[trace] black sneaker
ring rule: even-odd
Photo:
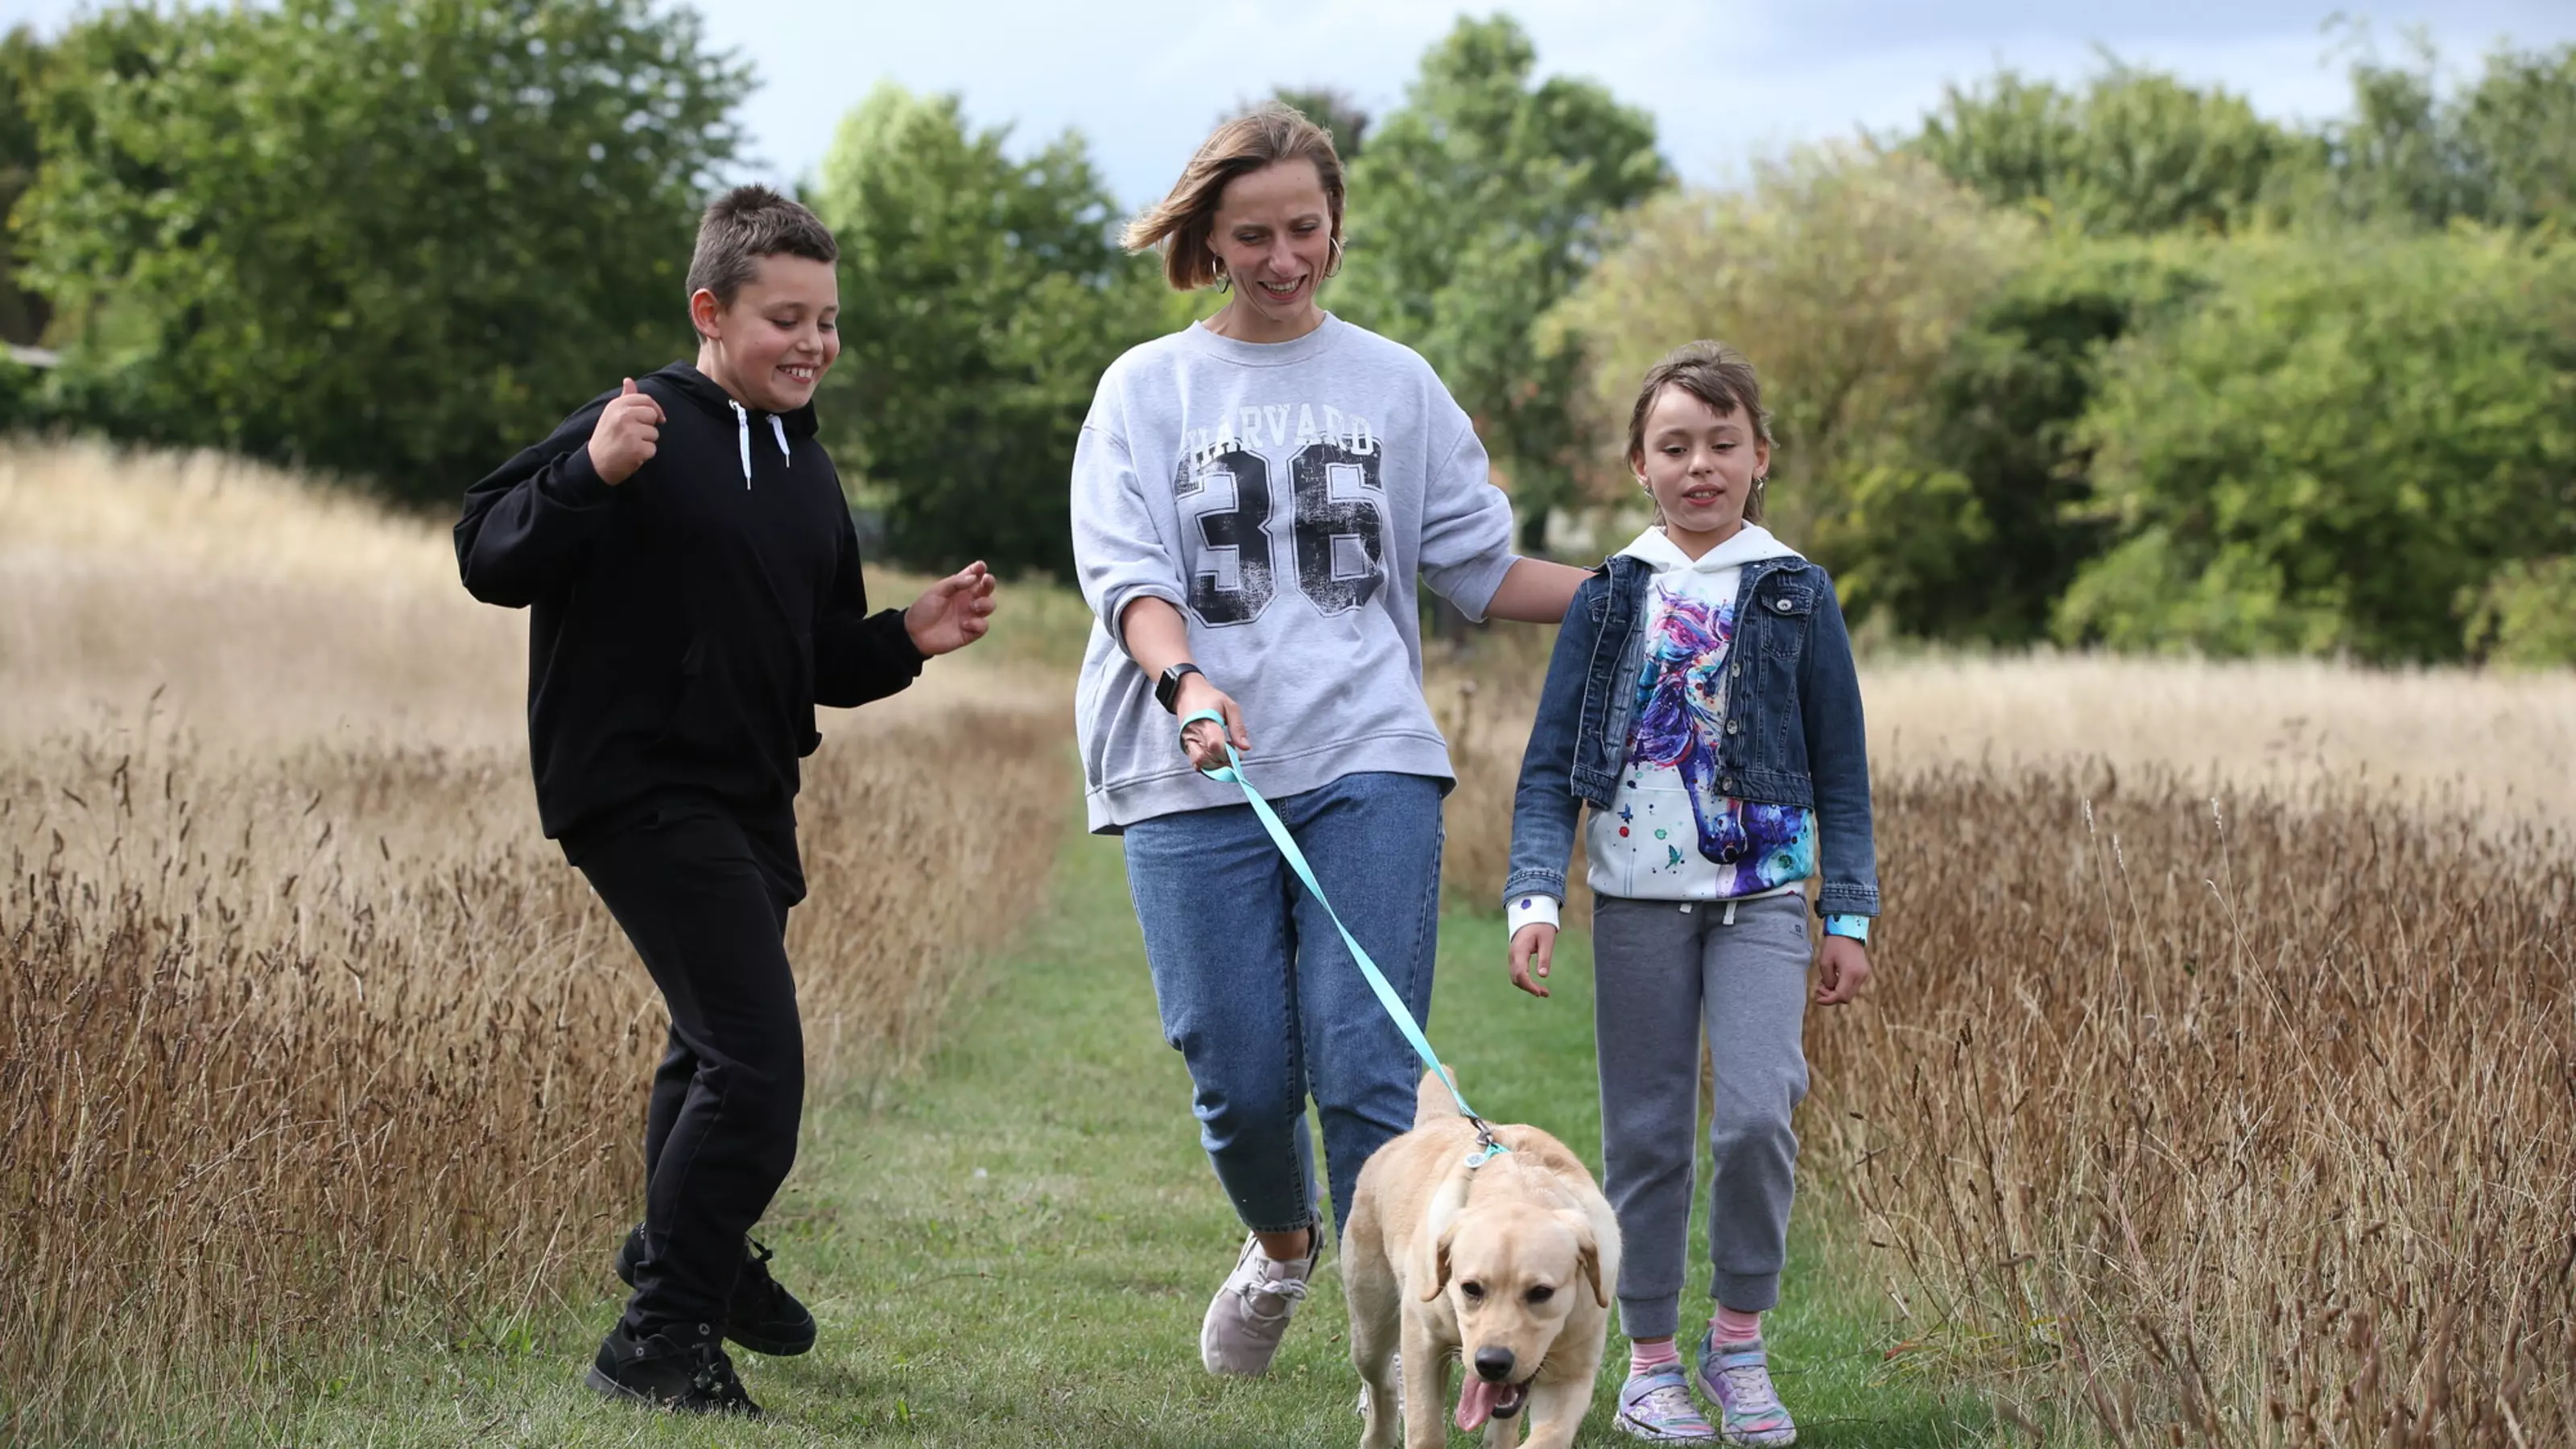
[[[759,1418],[762,1410],[748,1396],[710,1327],[701,1325],[707,1336],[688,1340],[663,1331],[638,1340],[622,1320],[603,1342],[584,1381],[588,1387],[610,1398],[642,1403],[666,1411]]]
[[[758,1241],[746,1239],[747,1253],[731,1297],[722,1336],[754,1352],[774,1356],[797,1356],[811,1349],[817,1338],[817,1324],[810,1312],[772,1276],[766,1265],[775,1255]],[[645,1254],[644,1229],[640,1224],[625,1237],[615,1263],[617,1275],[629,1288],[634,1287],[637,1269]]]

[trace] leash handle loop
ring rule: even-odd
[[[1203,709],[1181,718],[1176,727],[1186,757],[1187,753],[1186,733],[1190,726],[1201,721],[1214,723],[1219,727],[1221,740],[1232,765],[1200,770],[1201,775],[1218,782],[1243,784],[1248,794],[1251,788],[1242,779],[1239,769],[1240,762],[1234,751],[1224,718],[1218,710]]]
[[[1229,736],[1223,742],[1229,765],[1200,770],[1205,777],[1218,782],[1236,784],[1296,876],[1324,908],[1381,1005],[1418,1056],[1448,1089],[1461,1115],[1476,1126],[1480,1147],[1467,1160],[1469,1167],[1480,1166],[1494,1155],[1508,1150],[1467,1103],[1449,1070],[1443,1065],[1408,1007],[1339,916],[1282,819],[1242,773],[1241,763]],[[1216,710],[1199,710],[1178,721],[1182,734],[1194,723],[1209,720],[1225,730],[1225,719]]]

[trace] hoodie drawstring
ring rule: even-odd
[[[746,490],[750,489],[752,480],[750,414],[739,401],[728,399],[728,404],[736,416],[737,422],[738,451]],[[783,465],[792,467],[792,456],[782,417],[770,413],[767,418],[782,457]]]

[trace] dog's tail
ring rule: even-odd
[[[1418,1085],[1416,1114],[1413,1125],[1416,1129],[1457,1118],[1457,1105],[1447,1086],[1436,1072],[1426,1070]]]

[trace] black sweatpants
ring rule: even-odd
[[[795,1160],[804,1078],[801,1026],[783,936],[789,911],[806,893],[790,815],[744,818],[716,804],[660,805],[617,830],[567,844],[567,851],[627,934],[664,997],[671,1017],[667,1051],[654,1077],[646,1129],[646,1256],[624,1319],[637,1336],[668,1330],[693,1338],[717,1332],[745,1253],[744,1238],[769,1204]]]

